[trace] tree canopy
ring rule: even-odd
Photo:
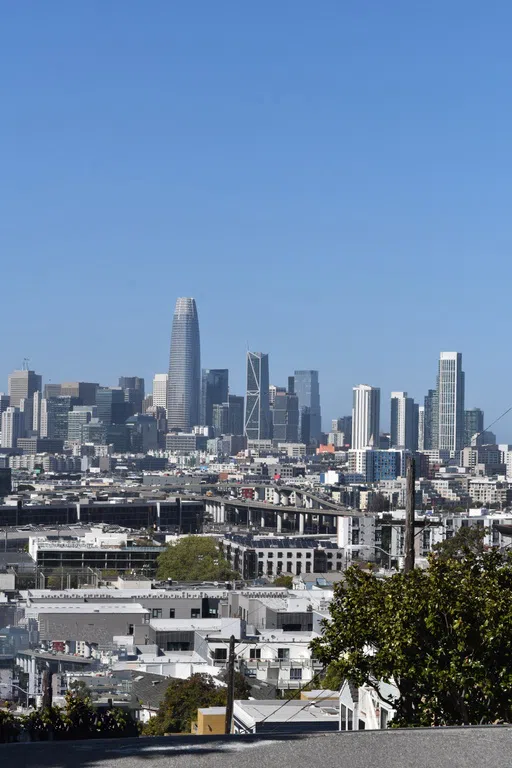
[[[397,712],[395,724],[403,726],[461,725],[512,721],[512,562],[510,555],[491,550],[481,554],[469,551],[461,558],[431,557],[428,569],[396,574],[384,580],[354,567],[347,570],[343,581],[335,585],[335,595],[330,607],[331,619],[324,622],[323,635],[312,642],[314,655],[329,666],[332,677],[336,673],[356,685],[369,684],[379,693],[378,681],[394,682],[399,692],[398,698],[392,702]]]
[[[446,539],[433,546],[433,551],[436,556],[444,559],[453,558],[461,558],[470,553],[480,554],[484,551],[484,546],[483,542],[485,534],[483,527],[473,525],[459,528],[453,537]]]
[[[218,581],[229,580],[237,576],[234,572],[213,538],[200,536],[188,536],[180,539],[176,544],[170,544],[158,558],[158,578],[188,581]]]
[[[194,674],[190,678],[182,680],[172,680],[168,686],[163,700],[156,715],[145,725],[144,730],[145,735],[163,735],[167,733],[190,733],[191,725],[196,718],[198,708],[217,706],[225,706],[227,701],[227,688],[216,684],[210,675]],[[251,689],[245,677],[237,672],[235,676],[235,698],[247,698]]]

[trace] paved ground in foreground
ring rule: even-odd
[[[488,727],[484,728],[430,729],[363,732],[303,736],[278,734],[261,737],[178,737],[29,744],[0,745],[0,767],[8,768],[119,768],[210,768],[512,768],[512,727]]]

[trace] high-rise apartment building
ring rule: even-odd
[[[424,406],[418,406],[418,440],[417,451],[425,451],[425,410]]]
[[[417,450],[417,436],[418,432],[417,423],[417,412],[413,398],[407,397],[407,392],[391,392],[391,411],[390,430],[391,448],[401,448],[413,451]]]
[[[317,370],[296,370],[294,376],[294,391],[298,398],[300,421],[300,441],[308,444],[311,442],[319,442],[322,430],[321,425],[321,413],[319,383],[319,374]]]
[[[298,443],[299,421],[299,415],[298,396],[293,393],[282,392],[278,391],[275,396],[272,412],[273,418],[273,440],[284,443]]]
[[[380,388],[377,388],[362,384],[353,388],[352,434],[352,448],[355,450],[370,447],[379,448],[380,420]]]
[[[10,406],[1,414],[1,430],[2,448],[17,448],[17,439],[23,437],[24,431],[23,415],[17,407]]]
[[[271,425],[269,401],[269,367],[268,354],[261,353],[247,352],[247,392],[246,399],[245,432],[248,440],[270,439]]]
[[[10,399],[10,406],[19,408],[21,399],[31,399],[36,391],[41,391],[42,387],[42,377],[31,370],[16,370],[8,376],[8,391]]]
[[[438,403],[437,390],[430,389],[424,399],[424,419],[423,450],[438,450]]]
[[[436,447],[440,450],[460,451],[464,446],[464,404],[465,378],[462,369],[462,354],[457,352],[441,352],[439,362],[437,394],[438,404],[438,443]]]
[[[198,316],[195,299],[182,297],[177,299],[173,319],[170,353],[167,409],[168,427],[170,431],[178,429],[188,431],[199,422],[200,387],[201,368],[200,363],[200,340]]]
[[[229,371],[226,369],[203,369],[201,383],[201,402],[199,422],[204,426],[213,426],[213,406],[216,404],[220,405],[226,403],[228,398],[229,380]]]
[[[168,383],[168,373],[163,374],[155,374],[153,381],[153,387],[152,404],[153,406],[167,409]]]
[[[472,446],[472,438],[476,435],[482,433],[484,429],[484,412],[478,408],[473,408],[464,411],[464,447]]]

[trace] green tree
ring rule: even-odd
[[[214,539],[209,537],[195,536],[188,536],[180,539],[175,545],[169,545],[158,558],[158,578],[188,581],[219,581],[230,580],[236,576]]]
[[[376,494],[371,497],[368,508],[368,512],[377,513],[388,512],[390,507],[389,499],[381,492],[377,492]]]
[[[226,688],[218,687],[210,675],[195,674],[184,680],[172,680],[167,688],[165,695],[156,715],[144,727],[144,735],[163,735],[167,733],[190,733],[191,724],[196,717],[198,708],[224,705],[226,701]]]
[[[68,689],[75,698],[84,701],[88,700],[89,702],[91,699],[91,690],[84,681],[80,680],[73,680],[69,685]]]
[[[281,574],[275,578],[273,582],[274,586],[284,587],[288,588],[292,588],[293,584],[293,576],[288,574]]]
[[[444,559],[455,558],[459,559],[470,553],[481,554],[484,550],[484,546],[483,541],[486,534],[482,526],[467,526],[459,528],[452,538],[447,539],[433,546],[433,551],[437,557]]]
[[[431,557],[428,569],[396,574],[385,580],[353,567],[347,570],[344,581],[336,584],[334,598],[330,607],[331,619],[324,622],[323,635],[312,642],[313,654],[327,665],[333,662],[341,677],[357,685],[368,684],[379,693],[378,681],[395,682],[399,692],[398,697],[391,702],[397,710],[396,725],[405,726],[461,725],[512,721],[512,561],[509,555],[492,550],[479,555],[471,551],[460,559]]]

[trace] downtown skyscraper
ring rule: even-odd
[[[249,440],[269,439],[271,435],[271,418],[269,402],[269,367],[268,354],[261,353],[247,352],[247,389],[246,400],[245,433]]]
[[[352,449],[360,449],[370,447],[379,448],[380,424],[380,388],[377,388],[362,384],[353,388],[352,434]]]
[[[173,319],[171,338],[168,385],[167,410],[168,426],[169,430],[177,429],[187,431],[199,423],[200,388],[201,384],[200,349],[200,341],[198,315],[195,299],[182,297],[177,299]]]
[[[462,370],[462,354],[457,352],[440,352],[437,385],[438,431],[437,448],[441,450],[460,451],[464,446],[465,414],[465,376]]]
[[[298,397],[300,426],[300,440],[308,445],[311,442],[319,443],[321,432],[321,413],[319,383],[319,374],[317,370],[296,370],[294,376],[294,392]]]

